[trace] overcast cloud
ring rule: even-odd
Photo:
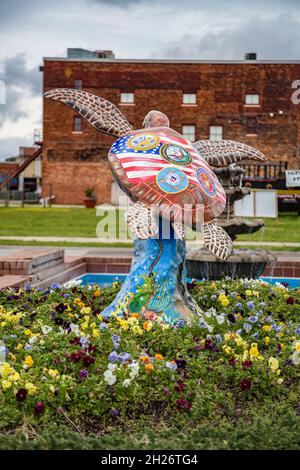
[[[6,84],[6,104],[2,104],[0,94],[0,159],[16,154],[19,145],[30,145],[34,127],[41,127],[41,85],[42,75],[38,70],[44,56],[65,56],[67,47],[81,47],[91,49],[112,49],[118,58],[235,59],[242,59],[245,52],[256,51],[260,59],[300,59],[299,49],[300,37],[300,12],[298,0],[230,0],[150,0],[51,0],[23,0],[0,0],[0,79]]]

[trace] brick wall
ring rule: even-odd
[[[16,169],[17,169],[18,165],[17,163],[12,163],[0,162],[0,175],[5,176],[11,173]]]
[[[299,150],[300,133],[299,118],[299,106],[293,104],[291,100],[293,80],[300,79],[300,64],[204,63],[139,63],[121,62],[44,60],[44,90],[63,86],[73,88],[75,79],[82,79],[83,89],[108,99],[118,106],[135,128],[140,128],[144,117],[150,109],[159,109],[170,117],[171,127],[180,132],[183,124],[194,124],[196,128],[196,139],[208,139],[210,125],[223,125],[225,139],[237,140],[254,146],[263,152],[271,159],[288,160],[290,168],[298,168],[300,163]],[[72,133],[74,112],[60,103],[44,100],[44,111],[43,187],[46,195],[51,184],[56,203],[82,203],[84,189],[88,186],[94,186],[98,202],[110,202],[110,185],[113,180],[107,162],[107,152],[114,139],[96,131],[87,122],[83,121],[82,133]],[[261,107],[244,107],[244,97],[246,93],[259,93],[261,98]],[[119,105],[120,91],[135,91],[135,105]],[[197,92],[197,106],[182,106],[182,92]],[[257,136],[249,136],[249,119],[256,120]]]

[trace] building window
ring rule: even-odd
[[[183,93],[182,102],[184,104],[185,104],[189,105],[196,104],[196,98],[197,98],[195,93]]]
[[[132,92],[121,92],[120,97],[120,102],[122,103],[129,104],[133,104],[134,102],[134,93]]]
[[[246,94],[245,97],[245,104],[248,105],[259,105],[260,99],[259,94]]]
[[[75,89],[80,90],[82,89],[82,80],[78,79],[76,79],[75,82]]]
[[[246,127],[246,131],[247,135],[257,135],[258,131],[258,125],[257,118],[255,117],[249,117],[247,118]]]
[[[73,120],[73,131],[76,132],[81,132],[82,130],[82,121],[81,117],[75,116]]]
[[[196,141],[195,140],[195,129],[196,131],[195,125],[183,125],[182,128],[182,133],[183,137],[192,142]]]
[[[223,126],[217,126],[211,125],[209,131],[209,139],[213,141],[218,141],[223,139]]]

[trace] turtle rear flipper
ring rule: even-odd
[[[204,240],[204,244],[211,252],[213,254],[218,258],[224,261],[229,257],[232,252],[232,241],[230,237],[224,229],[215,222],[210,222],[212,223],[204,224],[203,230]]]
[[[251,159],[265,161],[266,159],[265,155],[254,148],[245,144],[234,141],[228,140],[213,141],[207,140],[200,140],[192,144],[193,146],[206,161],[209,165],[217,167],[225,166],[247,159]]]
[[[130,230],[135,237],[141,239],[146,239],[151,237],[155,237],[158,233],[159,229],[156,222],[155,213],[153,207],[146,205],[140,202],[136,203],[132,203],[129,207],[128,213],[126,215],[126,219]]]
[[[57,101],[62,102],[76,111],[84,118],[95,128],[100,131],[117,137],[120,137],[132,131],[133,127],[129,123],[126,118],[116,106],[103,98],[94,95],[85,91],[73,89],[56,88],[48,91],[44,93],[44,97]]]

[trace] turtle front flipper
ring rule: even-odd
[[[151,237],[155,237],[158,233],[159,229],[156,221],[154,209],[150,206],[147,206],[140,202],[130,204],[128,212],[126,215],[126,218],[129,228],[134,236],[135,237],[141,239],[146,239]]]
[[[204,224],[203,229],[204,240],[204,244],[211,252],[213,254],[218,258],[224,261],[229,257],[232,252],[232,241],[230,237],[224,229],[215,222],[211,222],[207,224]]]
[[[133,130],[133,128],[129,123],[126,118],[116,106],[103,98],[94,95],[85,91],[73,89],[56,88],[48,91],[44,93],[44,97],[61,102],[72,108],[90,123],[93,127],[102,132],[118,137],[122,136]]]
[[[228,140],[213,141],[207,140],[200,140],[192,144],[193,146],[206,161],[210,166],[221,167],[247,159],[251,159],[265,161],[266,159],[265,155],[254,148],[245,144],[234,141]]]

